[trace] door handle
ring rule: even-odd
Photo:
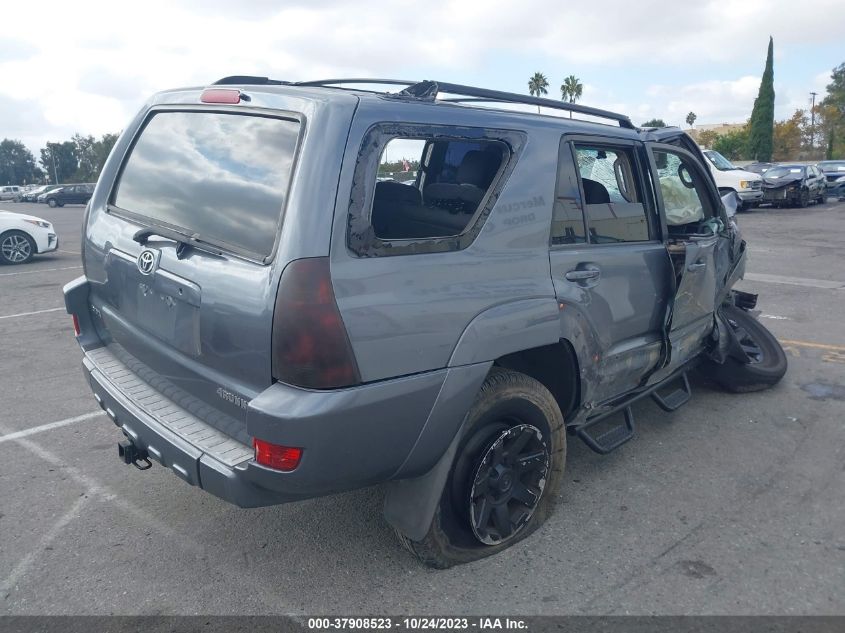
[[[565,277],[568,281],[579,282],[587,281],[597,279],[600,277],[601,273],[599,269],[595,268],[590,268],[588,269],[577,269],[568,271],[565,275]]]
[[[700,261],[687,265],[687,271],[691,272],[695,272],[706,268],[706,263]]]

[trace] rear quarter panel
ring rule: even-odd
[[[331,262],[335,293],[364,380],[375,380],[451,366],[495,359],[502,354],[556,342],[561,337],[558,307],[549,267],[549,234],[555,190],[558,150],[563,124],[559,119],[543,118],[443,105],[381,103],[374,99],[361,102],[353,123],[341,175],[332,239]],[[477,238],[462,251],[367,257],[358,257],[347,248],[346,230],[350,201],[345,194],[353,188],[353,174],[362,139],[372,124],[394,120],[399,107],[407,122],[489,128],[529,133],[516,164]],[[365,207],[370,207],[375,182],[367,184]],[[511,331],[514,323],[525,329],[524,336]],[[583,350],[584,332],[578,332],[579,348]],[[579,123],[565,123],[578,131]]]

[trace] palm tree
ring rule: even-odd
[[[686,119],[686,123],[692,128],[697,117],[695,113],[691,111],[687,115]]]
[[[528,84],[529,94],[536,97],[548,94],[548,90],[547,89],[549,84],[545,75],[540,72],[535,72],[533,76],[529,79]],[[540,111],[540,107],[538,104],[538,114]]]
[[[563,83],[560,87],[562,97],[562,100],[574,103],[581,98],[583,91],[583,86],[577,77],[570,75],[564,79]],[[572,111],[570,111],[570,118],[572,118]]]

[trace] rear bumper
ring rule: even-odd
[[[103,346],[87,352],[83,360],[84,373],[98,403],[137,447],[146,451],[151,459],[172,470],[180,478],[240,507],[250,507],[277,504],[361,487],[389,480],[404,462],[421,433],[445,377],[446,370],[351,389],[329,392],[312,392],[277,384],[256,399],[265,408],[254,412],[251,404],[247,433],[269,441],[304,448],[303,457],[296,471],[284,472],[266,468],[254,462],[252,449],[184,409],[140,378]]]
[[[272,505],[352,489],[400,478],[414,477],[429,470],[439,459],[454,436],[489,367],[488,363],[445,369],[344,389],[320,392],[275,383],[250,402],[247,413],[247,435],[276,443],[304,448],[300,465],[292,472],[273,471],[254,462],[251,448],[196,416],[182,406],[155,389],[104,346],[92,324],[87,281],[81,277],[64,287],[68,313],[77,315],[81,332],[77,339],[85,353],[82,366],[95,398],[122,431],[154,460],[171,469],[180,478],[240,507]]]

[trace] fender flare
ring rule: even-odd
[[[494,360],[511,353],[558,342],[560,335],[560,314],[557,299],[553,296],[517,300],[493,306],[479,313],[467,326],[458,341],[448,363],[450,367]]]

